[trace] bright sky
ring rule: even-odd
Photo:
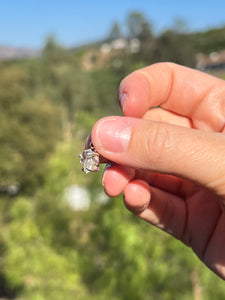
[[[215,0],[211,1],[203,0],[190,0],[186,1],[178,0],[109,0],[21,0],[0,0],[0,45],[16,46],[19,47],[23,46],[35,48],[41,48],[47,35],[51,34],[55,34],[58,40],[66,46],[73,46],[81,44],[85,42],[98,40],[107,36],[113,22],[117,21],[125,27],[126,16],[132,11],[139,11],[144,13],[148,20],[152,22],[155,33],[171,26],[176,18],[183,18],[187,23],[190,30],[203,30],[213,26],[216,27],[225,25],[225,0]]]

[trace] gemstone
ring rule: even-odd
[[[86,173],[92,172],[99,171],[99,155],[96,150],[92,148],[90,149],[84,150],[82,154],[79,154],[80,162],[82,165],[82,171],[84,171]]]

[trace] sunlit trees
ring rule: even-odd
[[[24,191],[31,191],[44,183],[45,164],[45,160],[48,154],[53,150],[55,143],[59,136],[59,128],[57,122],[57,111],[44,97],[37,99],[30,99],[27,90],[27,83],[28,79],[25,71],[16,67],[12,67],[1,70],[0,77],[0,140],[1,144],[0,151],[0,181],[1,189],[5,190],[10,186],[15,185]]]

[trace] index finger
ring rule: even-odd
[[[158,106],[179,115],[191,118],[194,128],[210,131],[223,131],[225,122],[225,81],[202,72],[192,69],[171,63],[158,63],[134,72],[129,75],[121,82],[119,96],[123,103],[122,105],[125,116],[137,117],[141,117],[152,107]]]

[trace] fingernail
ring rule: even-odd
[[[97,130],[96,132],[99,145],[105,150],[107,151],[120,153],[126,151],[129,142],[131,131],[131,125],[127,120],[122,117],[117,117],[115,118],[107,118],[98,124]]]
[[[126,102],[128,98],[128,94],[126,93],[124,93],[121,98],[120,100],[120,104],[123,112],[124,112],[126,104]]]
[[[105,172],[114,164],[112,163],[108,163],[105,167],[104,172],[103,170],[102,180],[102,184],[104,187],[105,183]]]

